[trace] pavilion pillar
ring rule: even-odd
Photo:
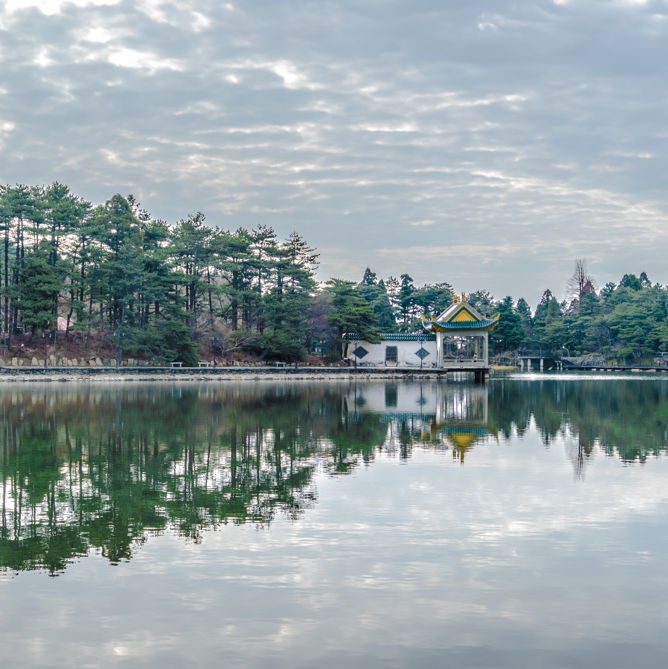
[[[438,332],[437,330],[436,335],[436,363],[438,368],[443,368],[443,332]]]
[[[488,340],[488,332],[485,332],[483,338],[483,358],[485,367],[489,367],[489,363]]]

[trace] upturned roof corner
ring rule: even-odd
[[[499,319],[499,314],[491,319],[484,318],[472,305],[468,304],[462,295],[462,299],[457,301],[453,304],[437,318],[423,318],[423,326],[427,331],[434,332],[473,331],[489,331],[498,325]]]

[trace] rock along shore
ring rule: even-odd
[[[189,368],[153,367],[146,368],[128,367],[115,368],[105,367],[53,367],[46,370],[38,367],[0,367],[0,382],[51,381],[177,381],[195,380],[202,381],[225,380],[298,379],[315,380],[356,378],[408,378],[416,376],[423,378],[445,378],[448,371],[431,369],[427,370],[395,368],[380,368],[376,369],[340,367],[295,367],[243,367]]]

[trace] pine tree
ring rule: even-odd
[[[360,285],[365,286],[372,286],[377,285],[377,275],[373,272],[372,272],[368,266],[365,270],[363,278]]]
[[[524,338],[525,333],[522,327],[520,316],[514,308],[512,297],[508,296],[499,304],[499,322],[497,326],[491,333],[491,337],[492,344],[496,350],[504,351],[516,349],[520,344]]]
[[[357,334],[370,343],[379,343],[380,339],[375,330],[377,319],[372,307],[356,289],[354,282],[332,279],[327,282],[326,289],[332,296],[333,313],[328,317],[328,323],[336,329],[338,334],[338,340],[339,352],[342,353],[342,345],[346,341],[344,334]]]

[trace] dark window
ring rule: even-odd
[[[386,346],[386,362],[398,362],[398,347],[394,346]]]
[[[364,357],[368,354],[367,350],[360,346],[359,346],[353,351],[353,355],[355,355],[358,359],[362,359]]]

